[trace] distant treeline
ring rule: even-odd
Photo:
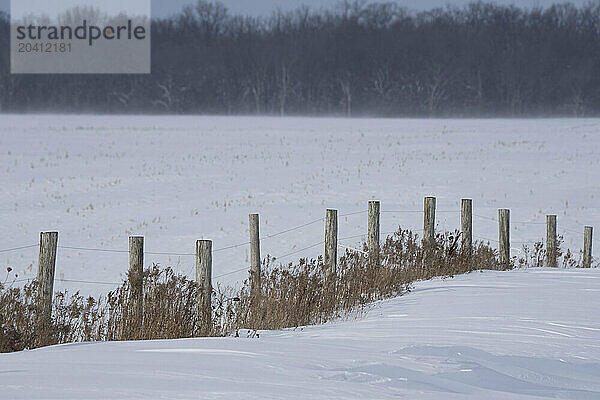
[[[331,10],[298,9],[292,12],[278,12],[265,19],[231,15],[221,3],[202,0],[173,17],[154,20],[152,27],[152,75],[10,75],[9,16],[0,13],[0,110],[4,112],[39,111],[122,113],[180,113],[322,115],[441,116],[600,115],[600,0],[580,8],[569,3],[536,9],[523,9],[480,2],[461,8],[448,8],[412,13],[391,3],[371,4],[346,2]]]

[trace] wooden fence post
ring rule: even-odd
[[[256,298],[256,296],[260,294],[261,264],[260,247],[259,224],[259,214],[250,214],[249,217],[250,245],[251,262],[250,277],[252,298]]]
[[[368,206],[368,240],[369,262],[371,266],[375,267],[380,265],[380,201],[369,201]]]
[[[499,253],[500,263],[503,267],[507,268],[510,263],[510,211],[507,209],[498,209],[499,225]]]
[[[423,252],[422,269],[426,276],[430,273],[431,264],[432,247],[435,242],[435,221],[436,197],[424,197],[424,216],[423,247]]]
[[[131,304],[133,315],[133,322],[136,326],[131,328],[133,328],[133,332],[139,333],[138,329],[142,329],[143,313],[143,279],[144,257],[144,237],[140,236],[129,236],[129,268],[128,277],[130,285]],[[134,338],[137,336],[135,333]]]
[[[335,276],[337,267],[337,249],[338,229],[337,210],[328,209],[326,213],[325,236],[325,243],[324,264],[329,276]]]
[[[557,227],[557,215],[547,215],[547,230],[546,247],[546,251],[547,267],[557,268],[557,233],[556,235]]]
[[[209,336],[212,331],[212,245],[212,241],[208,240],[198,240],[196,243],[196,280],[198,287],[198,297],[199,329],[200,336]]]
[[[592,240],[593,228],[590,226],[586,226],[584,229],[584,239],[583,262],[583,268],[591,268],[592,260]]]
[[[37,281],[38,282],[37,295],[38,321],[38,329],[40,329],[40,337],[41,345],[47,344],[44,338],[47,332],[45,331],[51,321],[52,309],[53,293],[58,237],[58,232],[43,232],[40,234],[39,255]]]
[[[436,197],[426,197],[424,200],[424,241],[430,245],[434,243],[435,237],[435,221],[436,201]]]
[[[464,255],[469,255],[472,253],[472,199],[462,199],[461,204],[461,222],[462,244],[461,248]]]

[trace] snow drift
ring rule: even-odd
[[[260,398],[267,399],[396,398],[401,397],[425,399],[532,399],[539,398],[600,399],[600,270],[522,269],[506,272],[477,272],[447,280],[438,279],[420,283],[408,295],[373,304],[365,314],[355,319],[330,324],[279,331],[260,332],[259,338],[222,338],[138,342],[88,343],[57,346],[30,351],[0,355],[0,394],[10,399],[54,398],[69,399],[198,398],[217,399]]]

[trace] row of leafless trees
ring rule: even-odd
[[[265,19],[231,15],[221,3],[202,0],[171,18],[153,21],[153,51],[152,74],[145,76],[109,76],[9,75],[8,18],[0,15],[0,111],[65,111],[248,114],[317,114],[402,116],[423,115],[569,115],[598,114],[600,100],[600,1],[578,8],[569,4],[529,10],[477,2],[463,8],[448,8],[413,14],[390,3],[372,4],[346,2],[331,11],[313,11],[304,7],[288,13],[277,12]]]

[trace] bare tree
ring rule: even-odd
[[[343,105],[345,110],[345,114],[348,118],[352,116],[353,96],[355,90],[356,80],[352,73],[346,71],[339,74],[337,81],[340,87],[342,93],[342,97],[341,102]]]
[[[429,79],[426,83],[427,95],[427,99],[426,101],[428,113],[432,116],[438,108],[441,102],[447,99],[447,93],[446,89],[449,79],[443,69],[439,64],[432,67]]]
[[[286,65],[282,65],[280,69],[280,76],[279,83],[280,81],[279,112],[281,116],[285,116],[285,111],[286,103],[288,95],[290,88],[290,69]]]

